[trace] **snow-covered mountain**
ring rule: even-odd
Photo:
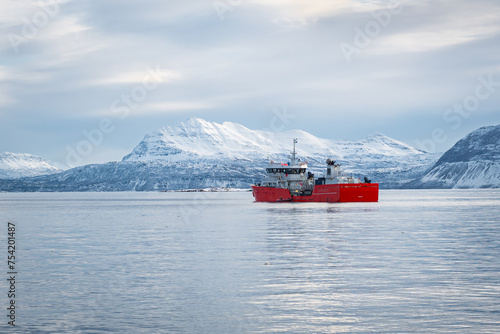
[[[325,159],[331,158],[343,164],[346,169],[355,174],[372,175],[375,179],[380,178],[394,186],[412,179],[419,175],[437,159],[438,155],[424,152],[383,135],[379,134],[357,141],[322,139],[301,130],[292,130],[281,132],[270,132],[259,130],[251,130],[239,124],[228,122],[221,124],[206,121],[199,118],[192,118],[174,127],[165,127],[146,135],[139,145],[122,160],[126,162],[150,162],[199,164],[199,168],[203,169],[203,164],[227,165],[237,162],[243,167],[259,166],[255,172],[261,175],[268,159],[286,162],[290,153],[293,138],[298,138],[297,153],[308,162],[312,172],[323,173]]]
[[[496,126],[489,126],[480,128],[470,133],[465,137],[457,142],[451,149],[444,153],[431,169],[420,178],[410,183],[405,187],[420,188],[481,188],[500,187],[500,125]]]
[[[206,121],[199,118],[191,118],[187,121],[182,123],[175,127],[165,127],[146,135],[142,142],[128,155],[122,161],[146,161],[159,160],[171,162],[184,161],[201,158],[211,160],[229,159],[253,161],[277,156],[286,159],[291,149],[293,138],[299,138],[298,152],[304,157],[334,157],[340,160],[359,160],[363,154],[363,160],[368,156],[374,159],[393,157],[398,159],[410,156],[423,156],[427,154],[407,145],[380,134],[358,141],[321,139],[301,130],[291,130],[283,132],[270,132],[258,130],[251,130],[239,124],[228,122],[221,124]]]
[[[42,175],[57,173],[61,171],[60,169],[50,164],[42,158],[34,155],[29,154],[13,153],[6,152],[4,153],[0,153],[0,179],[9,179]]]
[[[318,176],[325,172],[325,159],[330,158],[343,164],[345,170],[357,177],[367,176],[375,182],[380,182],[382,188],[397,187],[420,176],[438,159],[438,155],[424,152],[383,135],[379,134],[357,141],[322,139],[301,130],[291,130],[277,133],[258,130],[251,130],[239,124],[228,122],[221,124],[206,121],[199,118],[192,118],[174,127],[165,127],[150,133],[120,162],[78,167],[58,174],[19,180],[15,182],[0,182],[0,190],[15,191],[109,191],[132,190],[174,190],[194,188],[221,187],[249,188],[250,184],[257,182],[263,177],[266,164],[270,160],[288,162],[293,138],[298,138],[297,151],[301,159],[309,162],[309,169]]]
[[[0,190],[7,191],[153,191],[216,187],[248,188],[250,184],[257,182],[263,177],[266,163],[270,160],[287,162],[294,138],[298,139],[297,150],[299,157],[309,162],[309,170],[318,175],[323,174],[325,158],[331,158],[343,164],[345,169],[357,177],[367,176],[375,182],[379,182],[382,188],[443,188],[500,187],[500,125],[480,128],[468,135],[442,156],[421,151],[381,134],[377,134],[358,141],[322,139],[300,130],[292,130],[276,133],[249,129],[241,125],[229,122],[221,124],[210,122],[197,118],[192,118],[174,127],[165,127],[150,133],[120,162],[83,166],[61,172],[38,157],[6,153],[0,155]],[[23,176],[50,173],[54,174],[29,177]]]

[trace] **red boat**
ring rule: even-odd
[[[290,163],[276,163],[272,161],[266,168],[267,178],[258,184],[252,185],[253,193],[256,202],[373,202],[378,202],[379,183],[373,183],[365,177],[363,182],[345,174],[342,170],[340,165],[330,159],[327,159],[326,175],[315,179],[314,174],[307,172],[307,164],[296,159],[295,145],[298,139],[293,139],[293,150]]]

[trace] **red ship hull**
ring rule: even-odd
[[[378,202],[379,184],[377,183],[346,183],[343,184],[315,185],[312,194],[304,196],[291,194],[288,189],[280,188],[256,186],[252,186],[253,194],[256,202],[284,202],[288,201],[299,202]]]

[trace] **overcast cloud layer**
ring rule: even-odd
[[[0,151],[33,153],[65,166],[69,147],[74,149],[97,129],[104,136],[93,136],[96,143],[88,154],[82,156],[81,164],[119,160],[139,142],[146,132],[196,116],[215,122],[234,121],[253,129],[267,129],[278,111],[293,115],[281,127],[302,129],[320,137],[334,139],[360,139],[378,132],[427,150],[444,151],[465,134],[478,127],[500,123],[500,4],[497,0],[380,1],[248,0],[132,1],[128,0],[88,1],[59,0],[31,1],[0,0]]]

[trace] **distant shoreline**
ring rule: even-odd
[[[233,188],[219,187],[214,187],[210,188],[204,188],[192,189],[172,190],[168,190],[162,192],[249,192],[252,190],[250,189]]]

